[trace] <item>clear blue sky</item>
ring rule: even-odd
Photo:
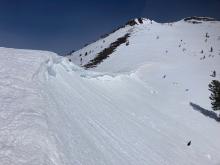
[[[188,16],[208,16],[220,19],[220,0],[183,0],[179,1],[175,0],[99,0],[18,0],[0,0],[0,47],[9,47],[31,49],[36,49],[53,51],[62,54],[66,53],[74,49],[77,50],[87,43],[97,39],[101,35],[111,31],[116,27],[123,24],[132,18],[139,17],[144,17],[152,19],[158,22],[168,22],[178,20]]]

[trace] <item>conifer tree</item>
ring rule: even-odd
[[[216,111],[216,110],[220,110],[220,82],[217,80],[213,80],[209,85],[209,91],[211,91],[211,96],[209,97],[211,101],[212,109]]]

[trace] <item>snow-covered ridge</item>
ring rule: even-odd
[[[91,60],[95,59],[96,55],[97,55],[103,51],[107,48],[108,48],[119,39],[126,35],[126,34],[130,34],[133,30],[132,29],[136,26],[147,23],[152,22],[150,23],[155,22],[144,18],[136,18],[138,19],[133,19],[128,21],[128,22],[121,26],[120,26],[111,32],[100,37],[100,39],[95,42],[91,44],[86,44],[86,46],[81,49],[80,50],[71,52],[67,57],[72,56],[71,59],[79,65],[83,66],[87,66],[90,62]],[[83,57],[86,56],[86,58]],[[74,55],[77,54],[76,56]]]
[[[116,59],[117,59],[121,66],[124,63],[120,61],[127,58],[126,63],[124,67],[120,66],[120,71],[126,70],[128,60],[132,62],[134,54],[138,63],[135,64],[141,65],[143,58],[153,57],[151,55],[149,56],[143,55],[142,52],[145,52],[149,54],[159,55],[166,54],[169,52],[168,48],[171,48],[172,54],[190,54],[199,58],[204,58],[205,54],[209,57],[210,55],[208,53],[212,47],[214,47],[216,54],[220,53],[218,49],[219,39],[220,36],[219,31],[220,25],[219,21],[214,21],[214,19],[206,17],[190,17],[177,22],[161,24],[147,19],[135,19],[130,21],[124,26],[115,31],[106,37],[99,40],[73,53],[72,55],[68,56],[71,61],[78,65],[87,67],[93,60],[98,58],[100,54],[111,46],[111,44],[115,42],[120,38],[129,33],[129,37],[126,42],[120,45],[103,60],[98,63],[96,68],[93,69],[103,71],[104,64],[112,66],[111,61],[112,59],[115,63]],[[201,24],[188,23],[194,21],[201,21]],[[141,53],[136,54],[137,51]],[[203,54],[204,51],[208,52],[206,53]],[[99,69],[100,66],[103,69]]]
[[[159,165],[163,164],[184,165],[188,164],[193,165],[216,165],[220,163],[220,130],[220,123],[210,117],[204,116],[203,112],[207,112],[211,110],[209,97],[208,84],[214,79],[220,80],[220,27],[219,22],[212,23],[208,21],[201,24],[193,24],[182,21],[166,24],[160,24],[146,19],[141,23],[135,19],[136,24],[132,26],[128,25],[114,32],[107,37],[96,42],[79,51],[67,58],[61,57],[52,52],[1,48],[0,49],[0,165],[68,165],[73,164],[80,165],[84,164],[97,165],[119,165],[123,164],[138,165],[144,165],[148,164]],[[96,55],[129,32],[129,36],[126,41],[118,45],[112,53],[94,68],[85,69],[79,65],[85,65],[98,56]],[[215,69],[216,77],[211,76]],[[81,64],[80,53],[83,59]]]
[[[127,22],[123,25],[120,26],[116,28],[110,32],[102,35],[103,36],[99,36],[101,37],[96,41],[93,41],[96,42],[99,40],[100,40],[107,37],[112,34],[121,29],[126,27],[127,26],[132,26],[140,24],[143,24],[145,20],[146,21],[149,19],[141,18],[135,18],[137,19],[132,19]],[[74,53],[76,51],[74,50],[65,55],[66,56],[68,56]],[[80,49],[83,49],[92,43],[88,43],[84,45],[85,46]]]
[[[0,102],[1,106],[0,111],[0,165],[11,165],[15,164],[19,165],[24,164],[56,164],[52,161],[59,161],[54,154],[56,151],[56,146],[53,138],[50,134],[47,112],[47,106],[48,102],[45,100],[45,96],[42,91],[42,84],[46,79],[46,72],[48,65],[47,65],[53,56],[56,56],[55,53],[42,51],[25,50],[21,50],[4,48],[0,48]]]

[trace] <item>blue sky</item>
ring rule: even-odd
[[[8,47],[30,49],[36,49],[53,51],[62,54],[64,54],[74,49],[76,50],[80,48],[85,44],[94,41],[101,35],[111,31],[118,26],[123,24],[132,18],[139,17],[144,17],[152,19],[158,22],[165,22],[176,21],[188,16],[208,16],[220,19],[220,0],[184,0],[180,1],[174,0],[112,0],[82,0],[78,1],[74,0],[0,0],[0,47]]]

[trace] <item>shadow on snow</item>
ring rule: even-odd
[[[199,112],[205,116],[213,119],[217,121],[218,122],[220,122],[220,118],[217,113],[214,112],[203,108],[200,106],[194,103],[190,102],[190,107],[191,105],[193,109]]]

